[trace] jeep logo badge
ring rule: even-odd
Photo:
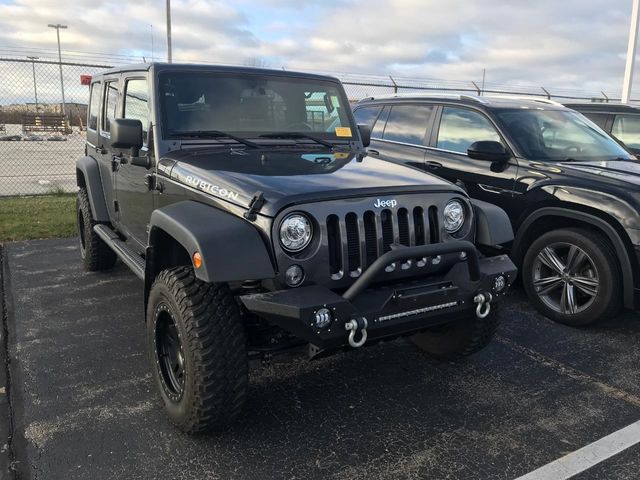
[[[397,201],[393,199],[389,200],[383,200],[378,198],[374,203],[374,207],[379,208],[385,207],[394,208],[397,206]]]

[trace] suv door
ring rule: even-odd
[[[504,164],[472,159],[467,156],[467,148],[476,141],[497,141],[508,147],[494,123],[484,114],[476,110],[459,106],[444,106],[439,107],[435,120],[436,124],[425,159],[427,170],[465,188],[471,197],[486,201],[500,206],[510,215],[515,215],[513,197],[518,164],[514,156]]]
[[[117,116],[119,112],[119,92],[120,90],[118,77],[109,77],[104,80],[102,95],[102,104],[99,125],[99,134],[95,145],[96,157],[99,163],[101,178],[105,199],[110,217],[116,224],[118,220],[118,207],[115,199],[113,163],[112,158],[113,154],[111,150],[110,139],[110,133],[111,123]]]
[[[127,237],[135,240],[138,244],[138,250],[142,252],[147,244],[147,228],[153,208],[153,196],[148,186],[148,175],[150,171],[140,166],[132,165],[130,161],[126,161],[130,152],[122,152],[124,160],[117,166],[116,175],[116,198],[119,208],[120,229]],[[123,84],[124,90],[123,97],[122,118],[127,118],[140,120],[143,126],[143,146],[140,150],[139,156],[145,156],[150,155],[148,137],[150,121],[149,100],[149,90],[146,75],[137,75],[125,78]],[[154,163],[150,157],[150,164]]]
[[[407,164],[420,168],[424,167],[425,148],[426,134],[431,131],[433,115],[435,109],[433,105],[408,103],[400,103],[385,107],[379,115],[373,128],[371,145],[367,152],[373,156],[377,156],[383,159]],[[362,119],[369,113],[362,113],[358,112]]]

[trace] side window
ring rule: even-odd
[[[123,118],[135,119],[141,121],[143,128],[143,138],[146,139],[149,121],[149,97],[147,83],[147,79],[131,79],[126,82],[125,87],[124,112]]]
[[[640,148],[640,115],[616,115],[611,134],[621,141],[630,148]]]
[[[433,107],[425,105],[395,105],[391,109],[386,125],[383,138],[388,140],[417,145],[423,145],[427,126],[433,112]]]
[[[391,107],[386,105],[378,117],[378,118],[372,130],[372,138],[382,138],[384,133],[386,122],[388,118]]]
[[[609,116],[608,114],[600,113],[585,113],[581,112],[585,116],[594,123],[604,130],[605,128],[606,123]]]
[[[444,107],[439,128],[437,144],[437,148],[460,153],[466,153],[469,146],[476,141],[501,141],[500,137],[495,128],[488,119],[480,113],[465,109],[450,107]]]
[[[92,84],[90,98],[90,103],[88,115],[88,121],[87,123],[88,129],[97,130],[97,124],[99,108],[100,104],[101,84],[100,82],[96,82]]]
[[[119,92],[118,87],[118,81],[110,81],[105,84],[102,121],[102,131],[109,133],[110,131],[111,121],[116,118],[118,97]]]
[[[357,124],[366,124],[373,128],[375,122],[382,107],[380,106],[372,106],[368,107],[364,107],[360,108],[354,111],[354,116]]]

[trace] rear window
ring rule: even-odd
[[[382,107],[380,106],[371,106],[367,107],[361,107],[354,111],[354,116],[357,124],[365,124],[372,128],[375,122]]]
[[[426,105],[395,105],[391,109],[386,125],[383,138],[388,140],[417,145],[423,145],[425,135],[427,126],[434,108]]]
[[[97,130],[97,121],[100,103],[100,96],[101,82],[96,82],[92,84],[90,98],[90,104],[88,116],[88,128],[92,130]]]

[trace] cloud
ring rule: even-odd
[[[174,58],[178,60],[242,64],[246,63],[328,71],[423,77],[479,82],[485,68],[488,81],[494,84],[521,84],[541,85],[551,89],[607,91],[612,95],[619,94],[626,51],[631,1],[613,2],[602,0],[539,0],[535,2],[492,0],[335,0],[320,2],[303,2],[291,0],[172,0]],[[55,32],[45,26],[49,23],[67,23],[70,29],[62,31],[63,47],[69,57],[85,58],[74,52],[103,52],[112,55],[110,62],[129,59],[115,55],[150,56],[151,32],[150,23],[154,25],[156,55],[164,53],[164,1],[142,0],[127,3],[110,0],[70,0],[64,9],[58,0],[14,0],[0,6],[0,47],[38,48],[51,53],[55,48]]]

